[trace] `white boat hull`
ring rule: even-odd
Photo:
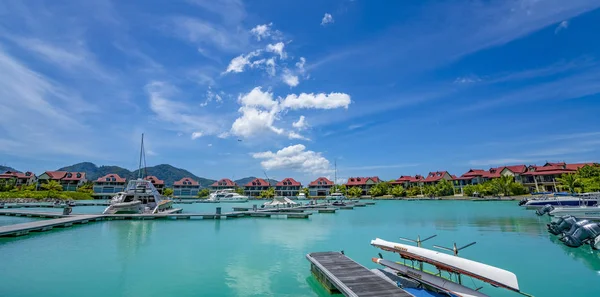
[[[240,203],[247,202],[248,200],[248,198],[231,199],[224,198],[217,200],[222,203]]]
[[[388,260],[373,258],[374,262],[399,272],[404,276],[435,288],[441,291],[447,292],[462,297],[488,297],[490,296],[440,277],[400,264]]]
[[[109,206],[104,210],[103,214],[135,214],[140,213],[142,212],[142,208],[141,201],[131,201],[133,202],[116,203]]]
[[[558,216],[571,215],[579,219],[600,220],[600,207],[557,207],[553,209],[555,210],[550,211],[549,216]]]

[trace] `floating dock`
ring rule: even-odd
[[[92,220],[102,220],[103,215],[78,215],[76,216],[71,216],[62,218],[46,220],[42,220],[38,221],[12,225],[4,226],[0,226],[0,236],[19,236],[28,234],[29,232],[42,231],[47,231],[52,229],[55,227],[67,227],[71,226],[76,223],[81,224],[85,224]]]
[[[357,297],[373,297],[377,296],[398,297],[413,297],[413,295],[384,279],[378,276],[368,269],[339,252],[315,252],[307,255],[306,258],[311,262],[311,272],[330,293],[340,293],[346,296]]]

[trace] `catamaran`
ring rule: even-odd
[[[142,138],[140,154],[139,177],[135,180],[130,180],[125,190],[125,191],[117,193],[111,200],[109,206],[104,210],[103,214],[134,214],[149,213],[154,214],[170,210],[172,209],[173,201],[161,195],[150,181],[143,179],[143,172],[145,175],[145,157],[143,135],[142,133]],[[142,167],[142,159],[144,167]]]
[[[521,294],[527,296],[532,296],[525,293],[520,290],[517,278],[514,273],[492,266],[463,258],[457,256],[460,249],[473,245],[474,243],[469,244],[461,248],[454,246],[453,250],[455,255],[451,255],[423,248],[383,240],[378,238],[371,241],[371,245],[386,251],[398,253],[405,262],[396,262],[385,260],[381,258],[373,258],[374,262],[393,270],[400,276],[419,282],[427,288],[435,292],[448,294],[452,296],[475,297],[484,297],[490,296],[480,291],[481,288],[472,289],[463,285],[462,276],[468,276],[482,281],[488,283],[493,286],[507,289]],[[423,268],[423,264],[429,264],[437,268],[438,273],[429,272]],[[447,272],[451,275],[455,275],[455,279],[442,277],[442,271]],[[422,241],[416,241],[420,247]],[[407,264],[406,260],[410,261],[412,265]],[[417,262],[416,267],[413,262]]]

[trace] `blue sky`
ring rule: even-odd
[[[83,161],[136,168],[140,133],[145,132],[148,165],[168,163],[207,178],[262,176],[265,169],[270,178],[294,177],[306,183],[318,176],[333,176],[333,164],[337,161],[339,178],[376,175],[388,179],[446,169],[459,176],[470,168],[485,168],[509,164],[556,162],[600,161],[600,78],[599,1],[570,0],[452,1],[245,1],[238,0],[124,1],[91,0],[87,1],[0,1],[0,164],[40,172]]]

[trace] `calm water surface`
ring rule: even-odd
[[[316,251],[344,250],[347,255],[369,268],[378,267],[369,260],[381,251],[369,245],[370,240],[378,237],[396,242],[399,236],[409,237],[439,235],[424,244],[426,248],[434,244],[449,246],[455,241],[460,245],[477,240],[476,245],[462,251],[461,256],[509,270],[517,274],[522,290],[539,297],[600,296],[600,255],[585,249],[570,249],[556,242],[545,230],[546,218],[538,218],[533,212],[522,210],[513,202],[429,201],[380,201],[374,206],[341,211],[335,214],[315,214],[308,220],[264,219],[201,220],[125,221],[100,222],[16,238],[0,238],[0,296],[328,296],[311,276],[305,254]],[[219,205],[211,204],[180,205],[188,212],[211,212]],[[485,287],[483,291],[492,296],[520,296],[504,290]],[[100,213],[105,207],[75,207],[74,213]],[[0,217],[0,224],[26,222],[31,218]],[[387,259],[399,259],[395,254],[382,252]],[[226,212],[233,205],[221,204]]]

